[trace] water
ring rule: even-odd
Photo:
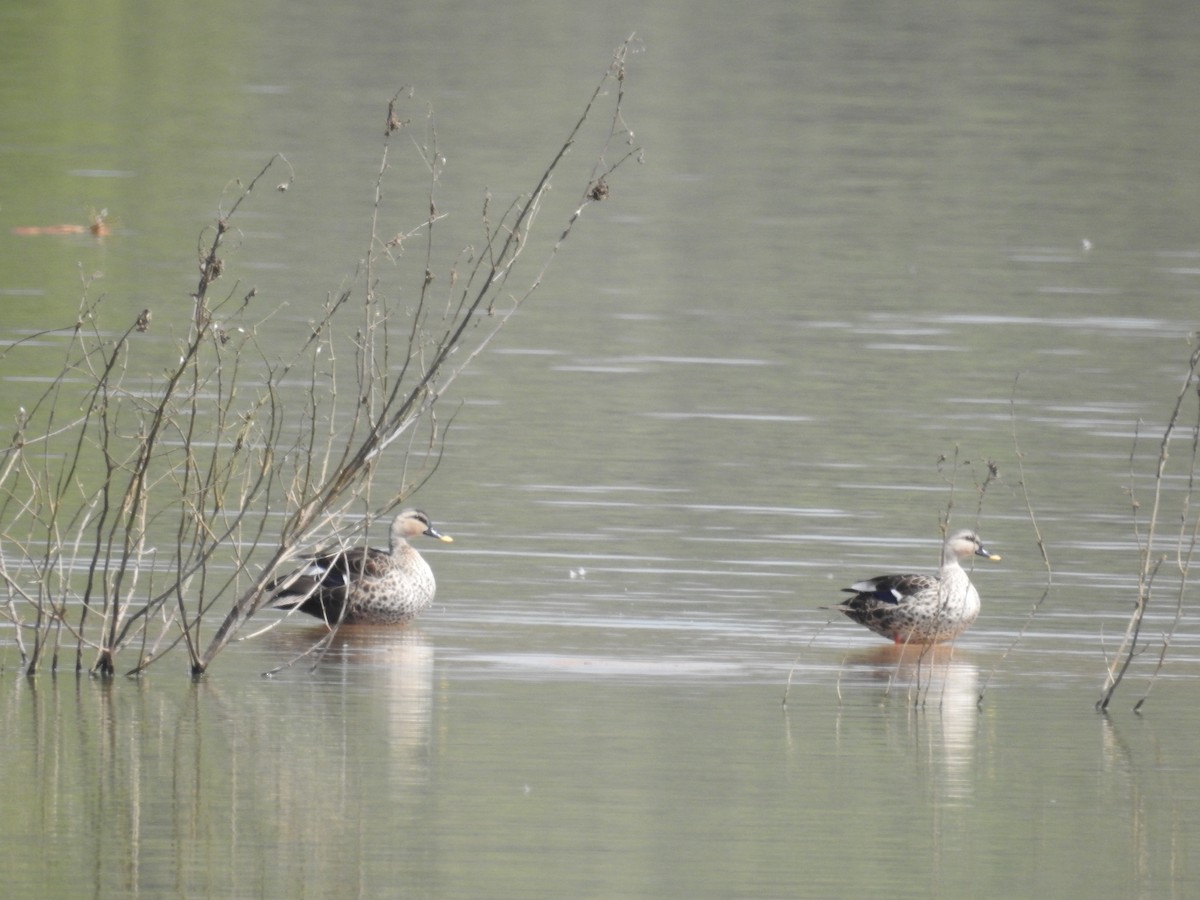
[[[1200,633],[1189,587],[1164,670],[1141,716],[1131,714],[1159,651],[1143,653],[1107,718],[1092,710],[1137,590],[1132,484],[1145,534],[1159,439],[1187,369],[1197,284],[1194,51],[1200,17],[1184,3],[1155,10],[977,2],[960,5],[765,4],[754,11],[613,3],[567,11],[543,5],[277,10],[257,4],[197,20],[167,7],[119,24],[107,9],[5,14],[0,259],[0,342],[73,322],[85,276],[121,328],[144,306],[155,310],[145,359],[170,360],[196,279],[194,248],[228,184],[282,151],[297,173],[291,191],[254,196],[229,263],[240,289],[253,284],[279,346],[298,336],[364,252],[385,101],[407,82],[435,106],[438,145],[449,161],[442,193],[446,258],[474,239],[483,188],[503,199],[530,188],[621,39],[636,29],[645,49],[631,60],[626,111],[647,159],[615,176],[610,200],[592,207],[531,300],[442,402],[455,415],[439,472],[414,498],[456,543],[421,547],[439,578],[439,599],[413,629],[346,633],[317,665],[304,661],[267,678],[320,634],[299,618],[223,652],[204,681],[189,682],[182,653],[135,681],[18,676],[10,625],[0,632],[0,752],[6,761],[0,873],[11,896],[863,896],[1185,896],[1196,892],[1199,768],[1193,760]],[[825,606],[844,585],[879,572],[934,569],[945,514],[957,525],[975,524],[1003,561],[974,567],[984,612],[952,650],[916,664]],[[62,339],[43,335],[0,359],[4,422],[57,370]],[[426,183],[414,156],[395,151],[391,216],[386,231],[421,221]],[[1187,437],[1173,444],[1159,551],[1171,555],[1185,485]],[[1149,639],[1172,628],[1179,579],[1169,560],[1157,578]],[[79,221],[108,208],[112,236],[15,234],[9,229]],[[541,222],[554,235],[576,195],[562,183]],[[412,252],[387,277],[411,292]]]

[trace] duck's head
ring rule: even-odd
[[[973,531],[969,529],[963,529],[951,535],[947,540],[945,546],[946,550],[945,555],[947,561],[956,558],[961,559],[971,555],[977,555],[993,561],[1000,561],[1002,556],[990,553],[984,546],[979,536]]]
[[[393,542],[404,541],[410,538],[420,536],[428,536],[444,542],[453,542],[453,537],[437,532],[426,513],[418,509],[406,509],[399,514],[392,523],[391,534]]]

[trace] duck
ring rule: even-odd
[[[988,551],[977,534],[968,528],[953,533],[944,541],[941,568],[937,574],[901,574],[883,575],[858,582],[842,590],[855,595],[832,607],[872,631],[899,644],[931,644],[954,639],[973,623],[980,611],[980,597],[959,560],[974,555],[998,562],[1001,557]]]
[[[308,560],[302,568],[267,585],[268,605],[280,609],[294,609],[322,619],[328,624],[355,624],[390,625],[406,623],[432,604],[437,584],[430,566],[408,541],[412,537],[427,536],[449,544],[453,538],[436,530],[427,514],[419,509],[405,509],[394,518],[390,528],[390,549],[386,551],[369,547],[350,548]]]

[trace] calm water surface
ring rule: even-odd
[[[1159,651],[1143,653],[1107,718],[1092,710],[1134,597],[1138,559],[1129,486],[1147,514],[1158,442],[1186,371],[1200,288],[1197,10],[1170,2],[1151,13],[1115,5],[765,3],[752,16],[728,6],[606,3],[571,11],[535,2],[402,10],[366,2],[349,11],[250,4],[204,16],[164,7],[133,23],[105,5],[66,12],[1,12],[0,342],[72,322],[88,276],[121,326],[147,305],[156,313],[146,353],[169,360],[196,280],[194,246],[229,183],[283,151],[297,175],[290,192],[254,198],[236,256],[238,285],[255,285],[280,343],[302,334],[326,295],[342,286],[365,249],[383,106],[400,84],[415,83],[436,109],[449,259],[474,233],[483,188],[505,198],[530,188],[621,39],[638,31],[625,111],[648,155],[614,180],[612,200],[592,207],[530,303],[442,402],[458,409],[438,475],[414,498],[456,542],[422,548],[440,580],[437,604],[410,630],[346,632],[323,660],[263,678],[319,636],[297,618],[227,651],[199,684],[168,659],[140,681],[18,676],[10,623],[0,628],[0,750],[6,765],[0,875],[10,896],[1191,896],[1198,893],[1200,621],[1189,585],[1166,665],[1141,716],[1131,714]],[[845,584],[882,571],[934,568],[945,514],[957,525],[975,524],[1004,561],[974,568],[985,610],[952,651],[915,661],[823,609]],[[4,421],[56,371],[57,338],[44,337],[0,358]],[[26,235],[11,229],[81,220],[105,207],[115,223],[112,237]],[[424,215],[420,167],[398,153],[390,162],[416,186],[396,191],[397,227]],[[1187,438],[1174,445],[1162,524],[1171,533],[1183,509]],[[1163,567],[1148,636],[1171,629],[1180,577]],[[542,217],[552,234],[576,196],[567,184]]]

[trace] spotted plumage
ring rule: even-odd
[[[993,560],[1001,559],[985,549],[977,535],[969,530],[961,530],[948,537],[944,543],[942,565],[937,575],[905,574],[880,576],[859,582],[843,590],[855,595],[834,607],[856,622],[897,643],[932,643],[953,639],[972,624],[981,609],[979,595],[960,563],[960,559],[973,554]]]
[[[322,619],[331,624],[397,624],[406,622],[432,603],[435,592],[435,580],[429,565],[407,540],[422,534],[449,543],[453,539],[436,531],[425,512],[409,508],[394,518],[390,531],[390,551],[384,551],[368,547],[348,549],[309,560],[302,568],[268,585],[271,606],[284,609],[295,609]]]

